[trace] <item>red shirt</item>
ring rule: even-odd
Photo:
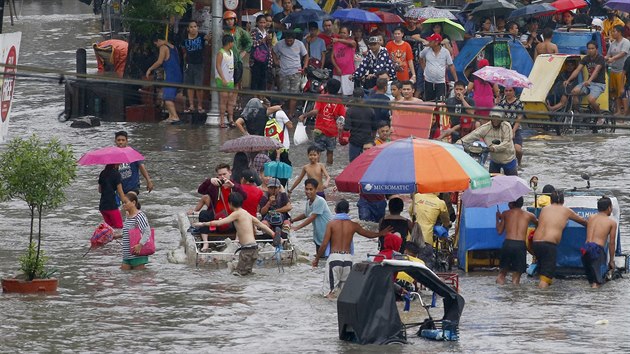
[[[255,217],[257,216],[257,209],[261,198],[263,194],[262,190],[260,190],[257,186],[253,185],[246,184],[242,184],[241,187],[243,191],[247,194],[247,198],[243,202],[242,208],[248,212]]]
[[[317,101],[314,108],[318,110],[318,113],[315,122],[315,128],[321,131],[325,136],[330,137],[338,137],[338,129],[337,125],[336,120],[339,116],[346,116],[346,109],[344,105],[340,103],[327,103]]]
[[[330,35],[330,36],[322,32],[318,34],[318,37],[325,41],[326,48],[329,52],[332,47],[332,38],[337,38],[338,36],[334,34]]]
[[[401,69],[396,71],[396,76],[399,81],[406,81],[410,79],[410,69],[408,63],[409,60],[413,60],[413,54],[412,49],[409,43],[403,41],[400,45],[395,43],[393,40],[387,43],[386,47],[392,59],[393,63]]]

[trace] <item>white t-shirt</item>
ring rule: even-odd
[[[425,59],[426,65],[424,71],[424,77],[426,82],[433,83],[445,83],[446,79],[446,69],[453,64],[452,58],[449,52],[444,48],[440,48],[440,50],[436,55],[432,48],[426,47],[420,54],[420,58]]]
[[[287,129],[286,124],[291,121],[283,110],[279,110],[281,111],[276,112],[275,117],[276,121],[283,127],[283,132],[284,136],[283,140],[283,144],[286,149],[290,149],[290,141],[288,127]]]

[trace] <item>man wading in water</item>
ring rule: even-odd
[[[604,276],[602,269],[607,260],[604,248],[608,240],[609,260],[607,269],[615,269],[614,257],[615,255],[615,240],[617,232],[617,224],[610,216],[612,212],[612,203],[610,198],[603,197],[597,202],[598,213],[589,217],[587,227],[587,235],[586,242],[581,250],[582,254],[582,262],[589,282],[593,288],[597,288],[604,283]]]
[[[391,227],[387,227],[378,232],[374,232],[363,229],[359,224],[350,220],[349,214],[349,202],[343,199],[337,203],[335,210],[336,216],[328,223],[322,244],[312,262],[312,267],[318,267],[319,258],[324,254],[329,243],[331,245],[330,254],[327,260],[324,278],[325,286],[328,286],[328,292],[325,296],[330,299],[334,298],[337,293],[341,291],[349,275],[352,266],[351,245],[354,234],[357,233],[368,238],[375,238],[394,231]]]
[[[236,237],[240,245],[239,252],[239,260],[236,269],[233,274],[244,276],[252,273],[252,268],[258,257],[258,246],[255,239],[255,231],[254,226],[258,227],[268,234],[274,237],[274,232],[255,217],[250,214],[246,210],[242,209],[243,197],[240,193],[231,193],[228,198],[229,206],[232,211],[226,218],[218,220],[214,220],[207,222],[199,222],[194,224],[195,227],[203,227],[201,226],[215,227],[231,223],[233,222],[236,230]]]
[[[551,285],[555,273],[557,253],[557,246],[561,240],[563,231],[569,219],[570,219],[586,227],[588,222],[578,215],[572,210],[563,206],[564,200],[563,192],[555,191],[551,195],[551,204],[542,209],[539,218],[538,226],[534,234],[532,247],[534,255],[538,261],[540,280],[538,287],[545,288]]]

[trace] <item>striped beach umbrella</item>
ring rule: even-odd
[[[410,137],[374,147],[364,152],[347,166],[344,171],[334,180],[339,191],[346,192],[377,194],[408,194],[416,192],[422,193],[462,191],[469,188],[474,189],[489,187],[491,183],[490,174],[471,157],[455,145],[433,140],[414,138]]]

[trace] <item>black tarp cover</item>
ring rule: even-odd
[[[338,314],[339,337],[343,340],[354,341],[361,344],[384,344],[392,340],[405,339],[405,332],[396,305],[392,274],[403,270],[417,281],[433,291],[443,298],[445,312],[443,319],[451,321],[454,325],[458,325],[465,301],[457,292],[446,284],[428,268],[422,264],[404,260],[385,260],[381,263],[367,262],[355,264],[339,296],[337,304]]]

